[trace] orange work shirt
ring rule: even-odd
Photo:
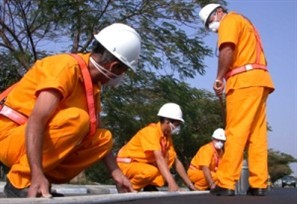
[[[219,162],[222,157],[223,154],[219,155],[217,154],[213,144],[213,142],[211,142],[207,144],[202,146],[197,152],[195,156],[193,157],[191,161],[191,165],[201,170],[202,170],[201,168],[202,166],[206,166],[209,167],[210,171],[212,171],[216,172]]]
[[[62,97],[58,110],[65,109],[71,107],[76,107],[84,110],[88,113],[88,108],[84,85],[83,77],[76,59],[68,54],[60,54],[58,55],[50,56],[37,61],[24,76],[16,86],[9,94],[5,103],[6,105],[23,114],[29,116],[34,106],[39,93],[44,90],[49,89],[54,89],[60,92]],[[100,111],[100,84],[93,84],[94,94],[94,100],[97,111]],[[88,66],[89,62],[90,53],[86,54],[79,54]]]
[[[157,150],[161,150],[161,138],[164,137],[163,133],[161,129],[161,123],[159,122],[157,123],[152,123],[139,131],[132,137],[130,141],[121,148],[117,156],[123,158],[130,158],[134,161],[138,162],[155,164],[156,160],[153,151]],[[167,151],[167,158],[169,167],[175,159],[176,155],[173,144],[172,137],[167,138],[167,143],[166,147]]]
[[[218,32],[218,47],[225,43],[231,43],[235,45],[233,60],[231,66],[229,70],[249,64],[257,63],[259,64],[266,65],[265,56],[262,50],[260,56],[259,62],[256,62],[257,58],[257,43],[256,34],[251,23],[244,17],[234,12],[230,12],[224,16],[220,23],[220,26]],[[244,72],[233,76],[228,79],[226,85],[226,94],[231,89],[235,89],[256,86],[269,87],[273,92],[274,86],[270,75],[267,71],[256,69],[255,70]]]

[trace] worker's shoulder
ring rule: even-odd
[[[38,60],[41,61],[53,61],[53,60],[60,63],[60,62],[67,61],[71,61],[76,62],[77,60],[73,57],[71,53],[57,53],[57,54],[45,56],[44,58]],[[83,58],[88,58],[90,54],[91,53],[82,54],[84,53],[78,53],[76,54]]]
[[[199,151],[212,151],[213,149],[213,148],[212,144],[213,146],[212,142],[208,142],[210,143],[204,144],[204,145],[200,147]]]

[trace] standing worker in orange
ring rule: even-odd
[[[179,187],[170,172],[170,168],[174,166],[178,174],[180,175],[184,182],[190,190],[196,190],[187,175],[184,166],[178,158],[174,149],[172,135],[180,133],[180,125],[184,122],[180,106],[174,103],[165,103],[159,110],[158,115],[161,120],[157,123],[152,123],[137,132],[127,144],[121,148],[117,156],[117,161],[119,166],[123,172],[130,180],[134,189],[139,191],[143,188],[144,191],[157,191],[157,187],[163,187],[167,181],[168,187],[168,191],[178,191]]]
[[[105,28],[93,37],[96,39],[92,53],[72,55],[68,54],[61,54],[47,57],[37,61],[12,90],[9,94],[0,112],[0,161],[10,169],[7,175],[7,183],[3,191],[7,197],[51,197],[50,187],[52,183],[63,183],[68,182],[82,171],[98,161],[103,160],[116,184],[119,192],[133,191],[131,184],[118,167],[115,158],[111,153],[112,145],[112,136],[110,131],[100,128],[98,119],[100,110],[100,95],[101,85],[116,85],[128,69],[135,70],[140,51],[141,41],[139,34],[132,28],[123,24],[115,23]]]
[[[218,181],[216,187],[210,192],[214,195],[221,195],[234,196],[235,182],[239,180],[243,155],[245,148],[247,149],[249,170],[249,183],[250,187],[247,193],[251,195],[260,196],[265,195],[265,190],[267,186],[268,170],[268,164],[267,160],[268,154],[267,129],[266,112],[266,102],[269,94],[274,90],[274,86],[268,70],[260,36],[253,24],[245,16],[232,12],[228,12],[219,4],[208,4],[200,10],[199,15],[205,25],[206,29],[210,30],[218,34],[218,45],[219,54],[217,75],[213,87],[216,94],[221,97],[225,88],[226,96],[226,109],[227,115],[225,132],[226,130],[227,140],[225,146],[225,152],[217,172]]]
[[[224,151],[224,144],[226,140],[225,131],[221,128],[217,128],[213,133],[212,137],[212,141],[204,145],[198,150],[196,154],[193,158],[191,162],[187,173],[191,181],[198,190],[215,189],[217,179],[216,172],[223,155]]]

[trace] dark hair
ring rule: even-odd
[[[102,58],[101,56],[101,61],[100,61],[102,64],[111,62],[117,60],[121,65],[122,66],[128,67],[117,58],[106,49],[100,42],[96,41],[95,41],[92,46],[93,47],[92,52],[92,53],[97,54],[101,54]]]
[[[92,53],[94,53],[99,54],[97,53],[102,54],[103,54],[103,53],[105,49],[102,45],[102,44],[95,40],[92,45]]]
[[[180,121],[181,120],[177,120],[173,119],[160,116],[159,119],[161,123],[161,124],[165,122],[165,120],[167,120],[172,123],[174,123],[178,121],[179,123]]]
[[[162,125],[165,121],[167,119],[164,117],[159,117],[159,120]]]

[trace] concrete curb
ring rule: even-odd
[[[50,198],[28,198],[24,199],[14,198],[4,198],[0,199],[0,203],[13,204],[33,203],[44,204],[57,204],[61,203],[66,204],[73,204],[80,203],[78,204],[97,203],[110,203],[128,201],[135,200],[139,200],[149,198],[180,196],[199,194],[205,194],[209,192],[207,191],[184,191],[182,192],[147,192],[131,193],[115,194],[95,195],[77,196]]]
[[[73,204],[80,203],[78,204],[93,203],[113,203],[122,201],[139,200],[149,198],[180,196],[190,195],[197,194],[208,194],[210,191],[190,191],[186,188],[182,188],[182,191],[176,192],[168,192],[166,188],[159,188],[160,192],[149,192],[127,193],[123,193],[121,194],[117,193],[116,187],[113,185],[70,185],[72,184],[53,185],[52,187],[57,193],[61,193],[65,195],[65,197],[43,198],[5,198],[3,192],[5,182],[0,182],[0,203],[11,204],[35,203],[42,204],[54,204],[58,203],[69,204]]]

